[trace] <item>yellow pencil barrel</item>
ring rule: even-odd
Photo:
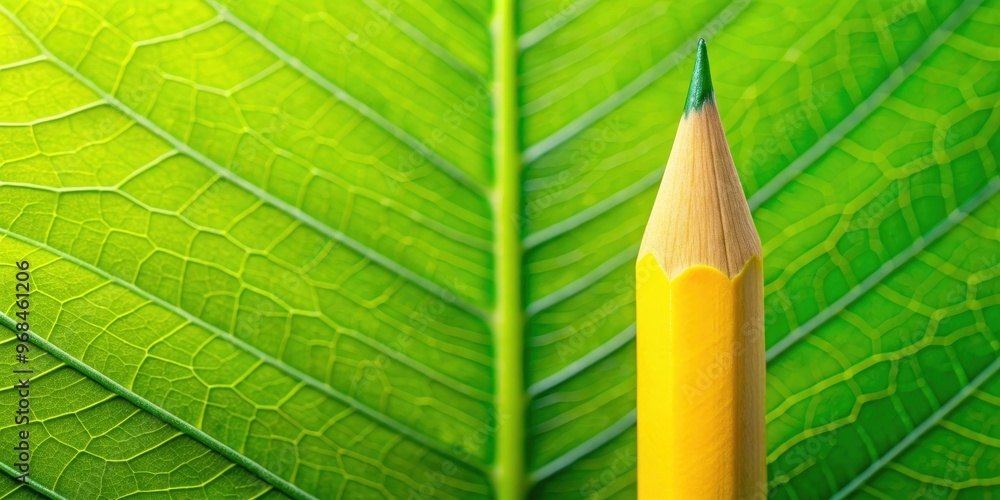
[[[764,456],[764,350],[762,330],[762,272],[760,258],[753,257],[733,280],[712,266],[693,266],[670,280],[652,255],[647,255],[637,263],[638,490],[640,499],[694,499],[755,498],[765,493],[766,467]]]

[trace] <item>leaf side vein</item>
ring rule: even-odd
[[[224,178],[328,237],[341,242],[353,250],[387,268],[437,296],[446,296],[451,293],[440,286],[420,276],[393,260],[357,241],[344,233],[329,226],[298,208],[276,197],[222,166],[167,132],[99,87],[65,62],[54,56],[23,24],[18,18],[0,5],[0,11],[10,19],[49,61],[59,67],[124,114],[147,129],[179,151],[199,162]],[[456,296],[454,303],[479,318],[487,318],[486,311]]]

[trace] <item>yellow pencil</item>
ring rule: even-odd
[[[766,473],[764,433],[764,384],[763,307],[761,247],[728,146],[714,97],[705,42],[698,43],[695,67],[684,112],[644,236],[637,261],[637,346],[638,490],[640,499],[754,498],[765,494]]]

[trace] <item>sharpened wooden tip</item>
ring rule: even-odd
[[[752,256],[761,257],[761,246],[729,148],[715,101],[705,43],[701,40],[698,47],[692,80],[683,117],[680,122],[649,221],[640,246],[639,259],[651,253],[670,279],[692,266],[707,265],[720,270],[731,278],[737,275]]]

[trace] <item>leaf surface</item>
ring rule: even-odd
[[[659,1],[425,0],[102,2],[0,0],[0,232],[4,274],[13,277],[15,260],[31,261],[35,383],[32,491],[5,480],[3,492],[72,498],[153,492],[204,495],[329,497],[635,496],[634,257],[687,90],[691,52],[698,37],[708,38],[720,110],[765,250],[769,494],[779,498],[959,494],[986,496],[999,488],[1000,232],[998,2],[814,2],[806,9],[768,1],[669,3]],[[7,422],[0,438],[11,443],[18,428]]]

